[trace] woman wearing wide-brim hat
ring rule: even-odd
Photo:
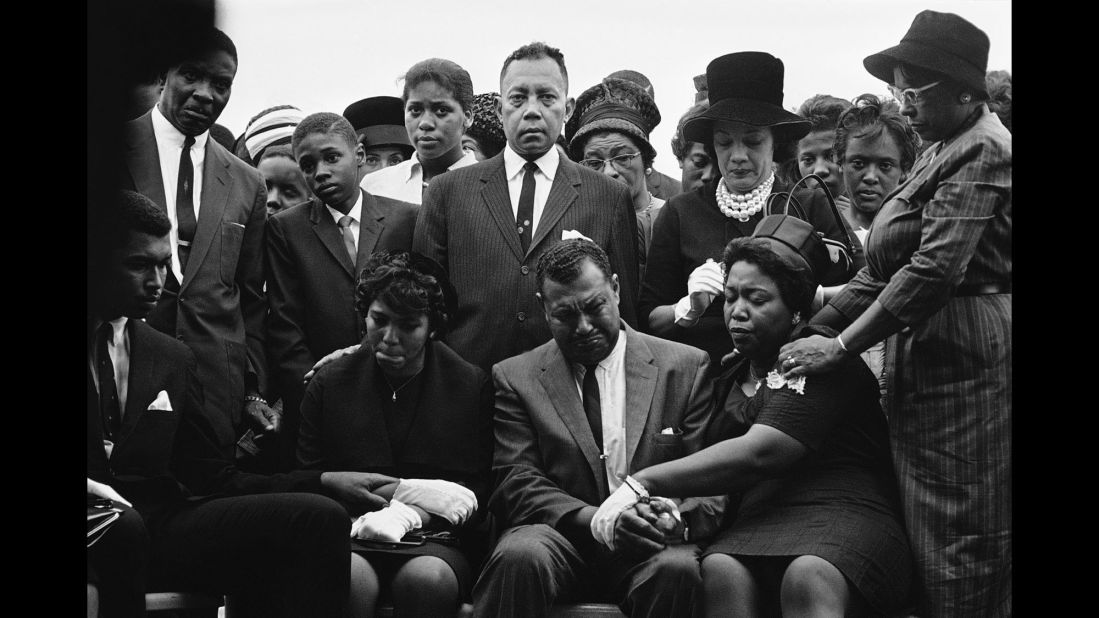
[[[765,214],[764,207],[770,195],[788,189],[775,175],[778,163],[792,156],[793,145],[809,131],[810,122],[782,108],[784,67],[781,60],[763,51],[730,53],[710,61],[706,71],[710,108],[683,124],[684,138],[704,144],[721,175],[698,189],[675,196],[667,202],[655,222],[640,299],[640,311],[651,333],[707,350],[715,367],[733,348],[722,318],[723,278],[719,266],[724,248],[733,238],[750,236]],[[798,196],[810,222],[827,237],[845,243],[847,235],[819,190],[812,190]]]
[[[913,129],[929,144],[906,180],[887,196],[872,225],[866,244],[867,266],[812,320],[842,331],[838,338],[813,337],[790,344],[780,353],[788,374],[825,372],[848,356],[886,339],[886,404],[894,462],[904,505],[907,528],[922,581],[920,616],[1008,616],[1012,612],[1011,435],[1012,399],[1011,288],[1012,155],[1010,134],[986,104],[985,78],[989,39],[983,31],[955,14],[924,11],[918,14],[900,44],[864,59],[869,73],[889,83]]]

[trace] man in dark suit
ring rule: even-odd
[[[556,600],[610,597],[630,616],[688,616],[695,602],[695,587],[700,581],[696,527],[712,528],[713,511],[700,501],[667,510],[681,513],[673,529],[659,529],[652,511],[626,511],[615,526],[615,552],[598,543],[590,526],[598,505],[625,481],[630,472],[699,450],[709,415],[708,356],[699,349],[645,335],[621,323],[618,308],[619,279],[611,273],[607,256],[596,244],[580,239],[561,242],[539,258],[537,280],[553,340],[533,350],[501,362],[493,368],[496,396],[494,468],[497,484],[488,505],[504,530],[483,571],[473,593],[476,616],[543,616]]]
[[[574,104],[567,94],[568,79],[561,51],[541,43],[531,43],[510,54],[501,71],[501,97],[497,103],[508,145],[502,153],[489,160],[439,176],[426,191],[416,226],[413,249],[438,261],[447,269],[458,293],[459,309],[447,343],[466,360],[488,371],[494,363],[544,343],[551,335],[535,298],[533,267],[541,255],[564,237],[586,236],[605,249],[620,280],[622,317],[633,327],[637,324],[638,261],[635,217],[626,187],[560,156],[553,144]]]
[[[279,439],[282,443],[280,468],[294,467],[301,402],[304,391],[303,377],[316,361],[333,351],[360,343],[363,336],[363,317],[356,313],[354,295],[359,272],[374,251],[410,250],[418,205],[369,194],[358,186],[364,172],[365,151],[350,123],[343,116],[322,112],[305,117],[294,131],[291,148],[315,197],[308,203],[281,212],[268,220],[265,251],[267,261],[269,313],[267,323],[267,351],[272,375],[284,402],[284,417]]]
[[[151,326],[186,343],[195,354],[209,413],[223,415],[230,423],[215,423],[218,445],[229,453],[246,417],[267,431],[278,431],[278,418],[261,395],[267,391],[263,327],[266,304],[263,289],[262,247],[266,209],[265,185],[260,174],[210,138],[209,130],[228,102],[237,68],[237,55],[232,41],[220,31],[213,28],[188,40],[180,62],[167,71],[158,105],[125,126],[125,165],[120,186],[147,195],[172,220],[171,247],[173,258],[163,295],[147,320]]]
[[[304,471],[268,476],[239,472],[215,444],[213,423],[227,420],[202,413],[204,387],[198,377],[196,357],[188,347],[141,321],[156,306],[172,257],[169,219],[151,200],[137,193],[124,191],[116,208],[104,209],[88,253],[93,275],[89,285],[87,400],[87,468],[90,490],[101,485],[110,489],[95,494],[123,498],[131,503],[128,543],[109,543],[113,530],[89,550],[89,580],[98,584],[105,615],[136,615],[142,611],[145,578],[150,589],[190,589],[233,595],[246,616],[338,616],[349,595],[349,518],[343,506],[317,492],[377,506],[383,503],[370,489],[397,480],[379,475]],[[147,574],[139,561],[129,562],[135,570],[127,574],[111,567],[129,559],[131,553],[148,554]]]

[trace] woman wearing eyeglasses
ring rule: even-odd
[[[720,267],[722,252],[731,239],[750,236],[766,213],[764,209],[769,195],[789,189],[775,174],[779,162],[792,157],[796,141],[807,134],[811,123],[782,107],[783,61],[763,52],[739,52],[722,56],[710,62],[706,70],[710,107],[683,123],[683,138],[704,144],[719,173],[705,185],[670,199],[655,222],[639,304],[640,315],[652,334],[698,347],[708,352],[715,368],[734,348],[725,331],[722,314],[723,276]],[[846,235],[841,222],[836,220],[821,191],[815,188],[798,197],[813,228],[842,243]]]
[[[989,40],[984,32],[955,14],[924,11],[918,14],[900,44],[863,60],[869,73],[889,83],[913,129],[928,145],[906,180],[886,196],[866,240],[867,265],[812,321],[841,331],[837,338],[812,337],[786,345],[779,354],[787,376],[827,372],[880,340],[886,340],[886,403],[894,464],[900,487],[908,533],[922,581],[920,616],[1009,616],[1012,611],[1011,435],[1012,397],[1011,289],[1012,156],[1011,135],[987,105],[985,77]]]
[[[652,195],[647,186],[646,171],[650,171],[656,154],[648,139],[649,135],[662,118],[653,100],[645,90],[631,81],[607,77],[578,96],[574,113],[566,124],[565,130],[570,158],[625,185],[629,189],[637,219],[639,276],[643,278],[647,265],[647,252],[652,237],[653,223],[665,201]]]

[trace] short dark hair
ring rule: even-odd
[[[461,106],[463,111],[472,111],[474,97],[472,81],[470,75],[463,67],[452,61],[440,58],[429,58],[413,65],[403,76],[404,84],[401,98],[403,103],[407,103],[409,95],[411,89],[425,82],[432,82],[449,91]]]
[[[677,160],[682,162],[689,152],[692,141],[686,139],[683,135],[683,128],[687,121],[703,113],[709,109],[709,103],[707,98],[697,102],[690,107],[678,121],[675,132],[671,140],[671,145],[673,153]]]
[[[114,202],[99,210],[97,219],[88,223],[88,252],[90,272],[94,272],[105,265],[112,252],[124,246],[134,232],[144,233],[156,237],[167,236],[171,229],[171,223],[168,217],[154,201],[142,194],[128,190],[120,190]]]
[[[864,94],[856,98],[854,106],[844,112],[838,120],[833,150],[837,164],[842,164],[845,160],[847,144],[850,138],[879,137],[883,131],[888,131],[897,143],[901,151],[900,167],[906,174],[912,169],[920,146],[920,139],[904,116],[900,114],[898,105],[894,102],[881,100],[871,94]]]
[[[784,302],[791,309],[808,317],[817,285],[809,266],[796,267],[773,249],[769,241],[760,238],[740,237],[729,242],[723,252],[724,270],[727,274],[733,264],[742,261],[755,265],[766,275],[774,281]]]
[[[359,276],[355,291],[355,306],[361,317],[365,319],[372,304],[380,300],[396,313],[404,315],[425,314],[428,318],[430,330],[439,338],[445,335],[456,304],[454,296],[448,303],[448,293],[453,295],[453,288],[444,269],[437,263],[418,253],[403,251],[385,251],[372,254]]]
[[[211,52],[224,51],[233,59],[234,64],[239,64],[236,47],[230,37],[221,30],[215,27],[200,30],[195,36],[190,37],[183,41],[182,55],[180,57],[183,61],[195,59]]]
[[[353,151],[360,143],[358,136],[349,121],[341,115],[329,112],[318,112],[305,117],[295,128],[292,136],[291,145],[292,149],[295,153],[298,146],[305,137],[312,134],[336,134],[343,137]]]
[[[589,240],[581,238],[576,238],[561,241],[554,245],[539,258],[537,265],[536,280],[539,292],[543,291],[544,282],[548,279],[561,284],[568,284],[576,280],[580,276],[583,260],[588,259],[603,272],[606,279],[610,281],[612,276],[609,259],[605,251],[597,244]]]
[[[852,107],[852,103],[847,100],[824,94],[817,94],[804,101],[797,111],[798,115],[810,121],[811,125],[810,132],[817,131],[832,130],[836,128],[839,118],[844,112]]]
[[[512,52],[504,61],[500,74],[501,87],[502,89],[502,81],[509,66],[512,62],[519,60],[536,60],[547,57],[553,59],[559,67],[564,83],[566,93],[568,90],[568,74],[563,55],[558,48],[550,46],[543,42],[532,42],[521,47]]]

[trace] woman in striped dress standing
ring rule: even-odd
[[[871,74],[887,82],[915,132],[929,144],[907,179],[889,195],[869,230],[866,245],[867,266],[812,320],[842,332],[835,338],[816,336],[787,344],[779,353],[787,377],[829,371],[847,355],[857,354],[885,338],[887,404],[893,460],[904,505],[904,515],[921,582],[919,616],[1009,616],[1012,610],[1011,435],[1011,294],[1012,148],[1011,135],[986,104],[985,74],[990,40],[984,32],[955,14],[922,11],[899,45],[865,58],[864,65]]]

